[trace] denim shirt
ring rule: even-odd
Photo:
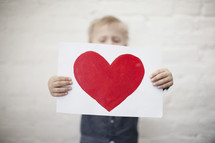
[[[137,129],[138,118],[136,117],[120,117],[104,116],[84,115],[82,115],[81,124],[81,143],[137,143],[138,134]]]

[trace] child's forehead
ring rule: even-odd
[[[109,31],[118,32],[122,33],[123,31],[122,27],[119,27],[121,26],[117,23],[113,23],[115,24],[102,24],[95,26],[94,31],[94,32],[105,31]]]

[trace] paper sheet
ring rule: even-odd
[[[162,117],[163,107],[163,101],[162,90],[158,89],[159,88],[153,86],[150,78],[150,74],[155,71],[161,67],[162,59],[160,50],[148,50],[141,48],[126,47],[122,46],[104,45],[100,44],[78,43],[61,43],[59,51],[58,75],[71,77],[73,82],[72,89],[67,96],[57,98],[57,112],[76,114],[102,115],[113,116],[119,116],[142,117]],[[78,57],[85,53],[90,51],[98,54],[106,60],[110,65],[120,56],[126,54],[132,55],[140,59],[144,67],[145,72],[143,78],[137,88],[127,97],[118,105],[109,111],[106,109],[93,98],[87,93],[89,89],[83,85],[77,82],[78,71],[74,76],[74,65]],[[83,86],[87,90],[85,91],[83,90]],[[97,91],[93,91],[94,94]],[[105,104],[110,103],[109,101]]]

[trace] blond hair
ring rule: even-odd
[[[123,35],[126,39],[127,42],[128,38],[128,30],[127,25],[122,22],[122,21],[117,18],[113,16],[105,16],[99,19],[94,20],[91,24],[88,30],[89,42],[91,42],[93,35],[93,33],[96,27],[106,25],[111,26],[115,26],[117,25],[120,29]]]

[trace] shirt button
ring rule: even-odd
[[[114,120],[112,119],[111,118],[110,123],[114,123]]]
[[[116,143],[114,141],[110,141],[110,143]]]

